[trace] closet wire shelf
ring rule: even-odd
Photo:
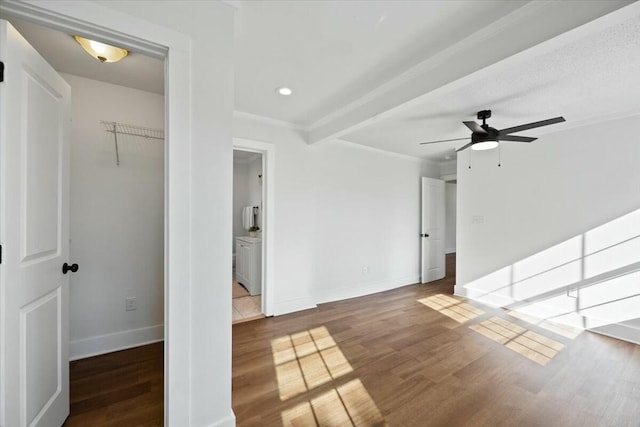
[[[103,121],[99,122],[104,126],[106,132],[113,133],[116,156],[116,165],[120,165],[118,142],[118,135],[124,135],[143,138],[151,140],[164,140],[164,131],[160,129],[156,129],[134,125],[110,121]]]

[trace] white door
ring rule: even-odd
[[[2,247],[2,262],[0,266],[1,398],[0,424],[6,427],[21,426],[61,426],[69,413],[68,341],[68,276],[62,273],[62,264],[68,262],[69,244],[68,228],[70,89],[66,83],[7,21],[0,20],[0,60],[4,65],[4,80],[0,85],[0,243]]]
[[[445,181],[423,177],[422,180],[422,199],[421,240],[421,282],[425,283],[444,278],[446,273],[445,264],[445,247],[444,243],[445,235]]]

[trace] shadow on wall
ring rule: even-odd
[[[485,303],[502,306],[526,315],[547,319],[584,329],[595,328],[640,318],[640,209],[638,209],[487,275],[463,285],[465,296]]]

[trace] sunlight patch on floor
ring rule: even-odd
[[[438,294],[417,300],[419,302],[460,323],[464,323],[477,317],[485,313],[484,311],[467,303],[458,300],[450,296],[442,294]]]
[[[545,366],[564,348],[563,344],[554,340],[522,327],[499,317],[493,317],[478,324],[470,326],[469,328],[500,344],[541,365]]]
[[[289,409],[282,411],[282,426],[379,426],[386,425],[382,415],[369,394],[359,379],[355,379],[322,393],[311,399],[298,404]]]
[[[515,311],[508,311],[507,314],[511,316],[531,324],[542,328],[559,335],[570,339],[574,339],[583,331],[578,328],[575,328],[570,326],[561,324],[544,319],[536,317],[523,313]]]
[[[281,400],[286,400],[343,376],[354,370],[325,327],[320,327],[273,339],[271,343],[273,357]]]

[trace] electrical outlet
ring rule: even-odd
[[[136,300],[136,298],[134,297],[128,297],[126,298],[125,311],[133,311],[137,309]]]
[[[370,267],[368,266],[363,266],[362,269],[362,274],[365,275],[369,273],[370,271]]]

